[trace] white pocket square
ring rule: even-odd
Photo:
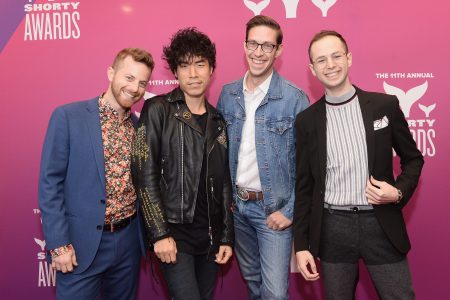
[[[388,126],[389,125],[389,121],[386,115],[382,118],[374,121],[374,129],[375,131],[381,129],[382,129]]]

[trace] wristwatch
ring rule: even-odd
[[[397,189],[398,194],[398,198],[396,202],[398,204],[402,199],[403,198],[403,194],[401,190],[399,189]]]

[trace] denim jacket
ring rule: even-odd
[[[282,77],[274,69],[268,92],[255,112],[255,132],[257,159],[260,179],[264,196],[264,207],[267,216],[274,212],[279,210],[288,218],[292,220],[295,194],[295,154],[296,148],[294,123],[297,114],[307,108],[309,100],[306,94],[293,84]],[[229,139],[229,160],[233,191],[233,199],[236,199],[236,180],[238,161],[238,156],[243,126],[246,119],[243,86],[243,78],[225,85],[222,90],[217,106],[218,111],[222,114],[226,122]]]

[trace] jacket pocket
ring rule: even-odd
[[[279,120],[271,120],[267,121],[267,128],[269,132],[279,135],[283,135],[286,131],[292,128],[293,124],[293,118],[287,117]]]
[[[268,141],[273,148],[278,152],[285,151],[289,151],[292,142],[291,140],[293,139],[292,134],[294,119],[293,117],[284,117],[284,118],[273,120],[268,120],[266,124],[268,133]]]

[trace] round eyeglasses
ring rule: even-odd
[[[316,59],[317,60],[312,61],[312,64],[316,66],[318,69],[322,69],[325,68],[328,63],[329,58],[336,64],[342,64],[347,56],[347,53],[343,52],[336,52],[334,53],[333,53],[329,56],[321,56]]]

